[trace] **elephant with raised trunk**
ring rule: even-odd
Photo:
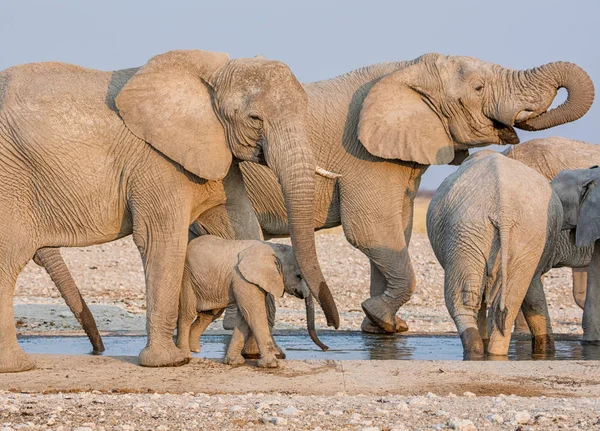
[[[370,298],[361,303],[366,316],[361,327],[366,332],[401,332],[408,327],[395,313],[409,300],[415,288],[415,276],[408,250],[412,230],[413,202],[423,174],[431,164],[458,163],[466,157],[468,148],[496,144],[515,144],[520,142],[512,126],[528,130],[540,130],[575,120],[585,114],[593,102],[595,88],[586,73],[573,63],[557,62],[520,72],[472,58],[427,54],[411,61],[375,64],[329,80],[305,84],[308,100],[307,133],[317,164],[336,175],[317,177],[314,228],[319,229],[342,225],[348,241],[369,257],[371,266]],[[265,238],[290,234],[282,191],[274,174],[263,166],[244,162],[241,166],[246,186]],[[568,89],[568,98],[560,107],[547,111],[560,87]],[[197,221],[207,232],[223,230],[202,217]]]
[[[99,244],[132,234],[141,254],[146,277],[148,343],[139,356],[142,366],[168,366],[186,363],[188,358],[174,345],[173,338],[190,223],[205,212],[228,201],[223,180],[228,173],[240,179],[231,166],[234,158],[268,165],[282,186],[297,262],[312,293],[320,303],[330,324],[337,327],[340,318],[317,261],[313,234],[315,161],[309,144],[306,125],[307,95],[287,66],[281,63],[260,58],[231,60],[226,54],[201,51],[173,51],[154,57],[141,68],[103,72],[60,63],[39,63],[16,66],[0,72],[0,215],[2,221],[0,257],[0,372],[29,370],[34,364],[17,344],[12,301],[17,275],[36,252],[57,253],[55,248]],[[239,180],[233,194],[243,203],[242,184]],[[248,215],[246,224],[256,222],[249,207],[238,212]]]

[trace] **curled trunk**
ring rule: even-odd
[[[88,336],[93,347],[93,354],[99,354],[105,350],[102,339],[100,335],[94,318],[82,296],[65,263],[60,253],[60,250],[56,248],[42,248],[37,251],[34,257],[34,261],[39,265],[44,267],[59,291],[61,295],[81,325]]]
[[[566,101],[559,106],[544,113],[515,124],[518,128],[531,131],[542,130],[579,119],[590,109],[594,99],[594,85],[590,78],[585,71],[575,64],[566,62],[556,62],[522,72],[529,82],[536,87],[540,82],[553,87],[555,91],[561,88],[566,88],[568,95]]]
[[[339,328],[339,314],[332,295],[326,283],[318,262],[314,236],[314,203],[315,187],[314,183],[315,165],[312,155],[307,150],[307,141],[306,132],[302,129],[292,129],[288,126],[274,125],[267,138],[268,144],[263,147],[267,163],[277,176],[283,191],[288,219],[290,236],[296,259],[301,272],[312,293],[321,305],[329,326]]]
[[[324,345],[319,339],[316,332],[315,325],[315,321],[314,306],[313,301],[310,295],[305,299],[306,312],[307,320],[307,327],[309,335],[312,341],[320,348],[324,351],[328,351],[328,346]]]

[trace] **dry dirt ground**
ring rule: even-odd
[[[39,429],[76,430],[291,429],[325,430],[480,429],[598,429],[600,425],[600,364],[595,361],[543,362],[339,361],[283,361],[281,370],[263,371],[248,365],[233,369],[215,361],[194,359],[190,365],[175,369],[147,369],[137,366],[135,358],[36,355],[37,370],[16,375],[0,375],[0,423],[0,431]],[[63,249],[63,254],[88,303],[116,305],[144,319],[144,279],[139,255],[130,238],[89,248]],[[369,274],[367,258],[349,245],[339,228],[316,235],[319,258],[342,315],[342,329],[359,330],[363,315],[359,304],[368,296]],[[399,311],[414,332],[444,332],[456,330],[445,309],[443,294],[443,273],[432,252],[423,227],[427,200],[417,201],[415,228],[410,250],[417,275],[417,290],[411,301]],[[551,270],[544,283],[555,332],[580,335],[581,311],[572,300],[570,269]],[[27,304],[64,303],[44,270],[30,263],[18,279],[15,302],[20,310],[27,310]],[[82,332],[69,322],[68,315],[61,314],[50,318],[17,317],[20,334]],[[278,300],[277,329],[305,328],[303,302],[291,297]],[[107,323],[107,329],[128,329],[125,319]],[[323,315],[318,313],[318,324],[324,327]],[[216,321],[211,328],[220,329],[221,323]]]

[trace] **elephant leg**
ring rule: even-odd
[[[572,268],[573,284],[573,293],[574,299],[577,305],[584,310],[586,297],[587,288],[588,270],[587,266],[582,268]]]
[[[252,333],[243,349],[242,355],[247,359],[256,359],[260,358],[260,353],[258,344]],[[267,294],[266,299],[267,318],[268,318],[269,329],[271,333],[275,324],[275,319],[276,307],[274,295]],[[273,338],[273,342],[276,352],[277,350],[276,357],[279,359],[285,359],[286,355],[282,348],[278,345]]]
[[[373,261],[370,261],[370,297],[379,297],[385,292],[386,286],[386,279]],[[386,334],[388,332],[375,325],[366,315],[361,325],[361,330],[366,333],[379,334]],[[397,315],[395,316],[396,330],[397,333],[408,331],[408,326],[406,322]]]
[[[486,307],[484,303],[482,303],[479,310],[477,318],[477,324],[480,336],[482,339],[485,351],[489,343],[489,336],[487,320],[487,311]]]
[[[47,272],[59,291],[65,302],[81,325],[88,337],[92,345],[94,354],[99,354],[105,350],[102,339],[100,335],[94,318],[85,301],[82,296],[78,287],[71,275],[68,268],[61,255],[59,248],[40,248],[34,256],[35,263],[45,268]]]
[[[585,344],[600,345],[600,242],[597,241],[595,247],[592,259],[588,267],[587,278],[587,285],[585,302],[584,306],[582,323],[584,335],[582,341]]]
[[[221,310],[205,312],[198,313],[197,319],[194,322],[191,327],[189,338],[190,351],[195,352],[201,352],[201,345],[200,340],[201,336],[209,325],[215,320],[219,318],[222,314],[224,310],[222,308]]]
[[[240,312],[237,313],[236,320],[236,326],[234,329],[225,357],[224,363],[228,365],[243,365],[245,362],[245,358],[240,354],[246,341],[250,335],[250,328]]]
[[[138,220],[134,213],[133,239],[141,254],[145,273],[146,285],[147,323],[148,340],[146,346],[140,354],[139,359],[141,365],[150,367],[177,366],[189,363],[189,357],[177,348],[173,340],[173,336],[177,323],[180,294],[184,269],[188,235],[187,231],[188,221],[183,217],[186,211],[176,212],[169,207],[170,214],[162,212],[158,214],[154,212],[146,213],[144,219]],[[173,215],[182,215],[179,220]]]
[[[521,309],[518,314],[516,319],[514,328],[513,333],[523,335],[530,334],[530,331],[522,309]]]
[[[201,315],[197,312],[196,297],[193,290],[186,267],[184,273],[179,302],[179,311],[177,323],[177,334],[176,345],[187,357],[191,357],[191,349],[190,342],[191,338],[190,331],[191,327],[195,320],[199,320]]]
[[[532,334],[532,352],[536,354],[553,353],[555,349],[554,342],[549,314],[541,277],[537,275],[533,278],[521,307],[521,311]]]
[[[33,256],[35,249],[27,250],[27,244],[16,242],[9,242],[5,240],[0,251],[0,262],[2,262],[2,267],[0,270],[0,373],[17,372],[26,371],[34,368],[35,364],[21,348],[18,344],[14,316],[13,299],[15,286],[18,275]],[[5,238],[9,238],[8,234]]]
[[[483,357],[485,350],[482,336],[480,331],[484,329],[479,321],[484,313],[480,308],[485,308],[482,304],[482,295],[485,279],[485,262],[471,264],[468,268],[479,270],[466,273],[464,266],[455,264],[445,270],[444,292],[446,306],[450,315],[454,321],[461,339],[465,359],[478,359]],[[456,256],[460,262],[460,257]]]

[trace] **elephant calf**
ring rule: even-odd
[[[447,308],[457,327],[466,357],[478,357],[484,354],[484,339],[489,339],[487,353],[495,355],[507,355],[510,339],[510,331],[521,305],[533,336],[534,352],[553,351],[553,342],[545,297],[540,276],[552,267],[556,240],[559,236],[562,222],[562,209],[560,201],[551,188],[547,179],[534,170],[501,154],[488,151],[481,151],[469,157],[458,170],[443,182],[432,200],[427,213],[427,230],[434,252],[445,272],[445,297]],[[486,322],[486,311],[489,307],[490,313]]]
[[[268,321],[274,311],[267,306],[267,295],[271,294],[276,297],[281,297],[284,292],[306,300],[307,322],[310,337],[324,350],[328,349],[317,339],[314,327],[314,309],[310,291],[301,274],[291,246],[254,240],[237,241],[224,239],[209,235],[205,235],[192,240],[188,245],[184,275],[182,285],[178,326],[177,345],[183,352],[200,351],[199,338],[210,323],[221,315],[225,308],[235,302],[238,308],[236,324],[225,358],[225,363],[231,365],[243,365],[242,348],[252,332],[257,342],[260,355],[258,367],[278,367],[276,345],[271,336]]]

